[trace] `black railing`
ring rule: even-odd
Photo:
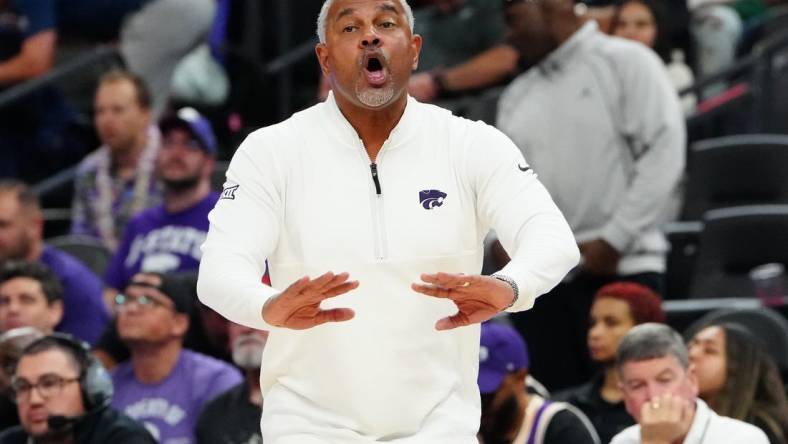
[[[748,99],[750,103],[746,125],[748,132],[757,133],[765,133],[784,132],[785,125],[775,119],[775,112],[776,106],[774,93],[779,76],[775,69],[775,61],[780,53],[785,54],[788,47],[788,30],[772,37],[755,47],[752,53],[740,59],[732,66],[722,71],[697,79],[694,84],[679,92],[681,96],[692,94],[700,98],[709,87],[723,83],[729,86],[739,84],[743,87],[740,98]],[[730,101],[708,111],[697,112],[689,116],[687,123],[689,128],[702,126],[718,115],[740,105],[740,101]],[[787,69],[783,75],[788,75]]]

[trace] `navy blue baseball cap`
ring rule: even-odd
[[[159,123],[160,132],[164,135],[169,131],[176,128],[184,129],[194,137],[200,145],[204,151],[212,155],[216,155],[217,151],[217,144],[215,136],[209,121],[193,108],[186,107],[180,109],[176,113],[164,117]]]
[[[478,384],[482,394],[495,392],[500,386],[506,376],[510,373],[529,368],[529,358],[526,343],[517,331],[510,326],[494,322],[487,322],[481,325]]]

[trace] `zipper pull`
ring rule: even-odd
[[[382,191],[378,176],[377,166],[374,162],[370,164],[370,167],[372,176],[375,186],[377,195],[381,195]]]

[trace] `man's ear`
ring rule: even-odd
[[[423,40],[421,36],[417,34],[413,34],[411,42],[411,49],[413,52],[413,58],[412,69],[415,70],[418,68],[421,49],[423,44]]]
[[[44,219],[43,214],[40,210],[36,209],[25,209],[25,214],[27,217],[27,225],[26,229],[29,236],[31,236],[31,239],[43,239],[44,231]]]
[[[318,43],[315,48],[316,55],[323,74],[325,76],[328,78],[330,77],[331,67],[329,57],[329,51],[327,45],[324,43]]]
[[[182,313],[176,313],[174,317],[174,321],[172,324],[172,331],[174,335],[180,337],[184,337],[188,329],[190,324],[190,320],[189,315]]]
[[[62,319],[63,315],[63,300],[55,300],[49,303],[49,312],[48,316],[50,325],[54,332],[55,327],[59,324]]]
[[[208,180],[210,180],[216,168],[216,160],[215,156],[205,153],[206,159],[205,163],[203,164],[202,171],[202,177]]]
[[[528,374],[528,369],[521,369],[509,373],[503,381],[502,385],[514,386],[514,388],[521,387],[525,390],[526,383],[525,381]]]

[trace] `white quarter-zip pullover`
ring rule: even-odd
[[[423,272],[480,273],[484,238],[492,226],[514,260],[500,272],[516,280],[521,294],[512,311],[529,309],[537,296],[551,290],[580,258],[569,226],[514,144],[495,128],[452,116],[448,111],[409,99],[404,114],[372,164],[359,137],[330,95],[327,101],[250,135],[232,158],[223,195],[209,217],[211,223],[201,262],[198,289],[201,300],[233,322],[270,331],[260,374],[265,403],[261,427],[266,444],[319,442],[475,443],[480,413],[477,379],[479,340],[479,325],[440,332],[433,327],[438,319],[457,312],[453,302],[417,294],[410,287]],[[361,285],[351,293],[323,302],[323,308],[348,307],[355,311],[354,319],[301,331],[270,327],[261,318],[264,302],[303,276],[316,277],[328,271],[346,272]],[[273,287],[260,283],[268,259]]]

